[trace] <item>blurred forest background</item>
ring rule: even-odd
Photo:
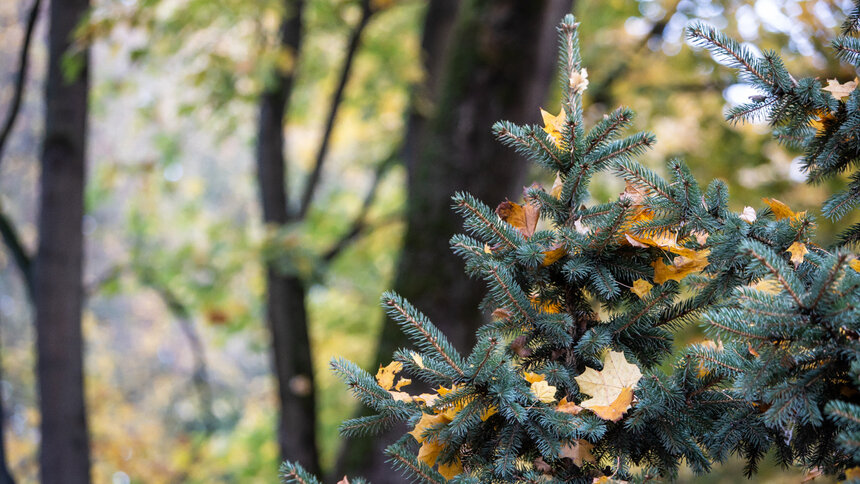
[[[534,181],[551,186],[552,174],[535,171],[493,140],[489,129],[495,119],[539,123],[539,106],[556,113],[554,26],[567,11],[577,15],[590,85],[584,97],[591,121],[622,103],[638,112],[636,128],[654,131],[659,142],[645,161],[659,171],[667,157],[683,156],[703,184],[718,176],[729,183],[737,210],[772,195],[799,210],[817,207],[831,189],[804,185],[797,155],[775,144],[761,124],[726,125],[721,112],[755,94],[682,39],[687,22],[701,18],[741,39],[780,52],[795,73],[849,81],[857,74],[834,61],[828,45],[852,2],[777,0],[92,0],[6,0],[0,3],[0,202],[0,357],[3,447],[0,480],[38,481],[40,447],[44,464],[64,472],[62,482],[86,482],[87,459],[93,483],[274,482],[283,456],[332,476],[366,475],[378,484],[400,481],[382,460],[383,440],[346,442],[337,436],[338,424],[360,409],[326,366],[336,354],[373,369],[403,343],[376,303],[381,292],[393,287],[430,316],[462,349],[483,316],[477,310],[482,285],[466,278],[446,242],[460,227],[448,200],[455,190],[469,190],[492,207]],[[84,136],[86,185],[50,156],[58,134]],[[76,250],[64,229],[83,234],[84,271],[80,277],[50,263],[59,250]],[[729,463],[707,477],[682,476],[686,482],[735,482],[741,466]],[[798,482],[796,471],[768,469],[756,480]],[[619,179],[600,179],[598,198],[608,199],[624,189]],[[74,361],[83,354],[83,399]],[[820,237],[830,239],[835,229],[821,220]],[[70,217],[78,197],[84,217]],[[69,112],[74,96],[89,101]],[[83,342],[75,338],[75,324],[83,325]],[[29,61],[21,84],[22,51]],[[52,318],[58,306],[69,309],[62,318]],[[46,212],[51,203],[69,211]],[[695,329],[680,339],[697,338]]]

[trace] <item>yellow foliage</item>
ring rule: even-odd
[[[557,388],[548,384],[547,382],[542,380],[543,381],[537,381],[531,384],[531,391],[538,400],[544,403],[551,403],[555,402],[555,396]]]
[[[394,379],[397,373],[401,371],[403,366],[402,363],[394,361],[383,367],[381,364],[376,375],[376,380],[381,387],[386,390],[390,390],[394,385]]]
[[[575,378],[581,393],[590,395],[594,398],[581,402],[581,406],[593,411],[599,416],[607,420],[617,421],[630,407],[632,403],[633,391],[642,375],[639,367],[628,362],[622,352],[610,351],[603,360],[603,368],[600,372],[589,367],[579,376]]]
[[[559,114],[554,116],[542,109],[540,110],[543,121],[545,125],[544,130],[550,136],[557,147],[561,148],[563,141],[563,137],[562,130],[566,122],[566,114],[563,108],[562,108]]]
[[[795,264],[795,266],[799,265],[803,262],[805,254],[809,252],[808,251],[806,245],[802,243],[798,242],[793,242],[787,250],[791,255],[790,261]]]
[[[639,297],[640,299],[645,297],[650,291],[653,287],[653,285],[646,281],[642,279],[637,279],[633,284],[631,291]]]

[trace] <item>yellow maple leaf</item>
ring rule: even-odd
[[[405,392],[388,390],[388,392],[392,397],[395,401],[412,402],[416,399],[411,395]]]
[[[425,440],[420,447],[417,460],[429,466],[433,466],[444,447],[444,445],[436,440]]]
[[[855,479],[860,479],[860,466],[856,466],[858,467],[853,467],[845,470],[845,473],[846,481],[849,481]]]
[[[695,273],[701,272],[708,264],[707,258],[710,253],[710,249],[692,251],[692,257],[684,256],[678,256],[673,259],[672,265],[667,265],[661,258],[651,263],[654,268],[655,272],[654,280],[656,284],[661,284],[669,280],[675,280],[680,282],[685,276]]]
[[[855,80],[844,83],[840,83],[835,79],[827,79],[828,85],[821,89],[831,93],[834,98],[842,100],[850,95],[856,88],[858,84],[856,77]]]
[[[545,125],[544,130],[552,139],[556,147],[561,148],[563,141],[563,136],[562,132],[563,128],[566,123],[567,116],[563,108],[562,108],[559,114],[555,116],[542,109],[540,110],[543,121]]]
[[[771,294],[778,294],[782,291],[782,286],[776,279],[772,279],[761,279],[751,286],[752,289],[763,292]]]
[[[402,370],[403,365],[400,362],[394,361],[383,367],[381,364],[376,375],[376,379],[379,385],[385,390],[389,390],[393,387],[396,374]]]
[[[485,409],[482,413],[480,417],[481,421],[485,421],[498,412],[497,408],[493,405],[491,405]]]
[[[632,405],[633,390],[642,376],[639,367],[628,362],[622,352],[611,351],[604,357],[602,370],[598,371],[592,368],[588,368],[580,375],[575,378],[581,392],[593,397],[581,403],[582,407],[592,410],[599,416],[607,420],[617,421]]]
[[[593,444],[584,439],[579,439],[572,442],[565,443],[560,449],[559,456],[561,458],[568,458],[572,460],[577,467],[582,467],[583,463],[586,462],[596,463],[596,459],[591,452],[593,448]]]
[[[552,301],[539,300],[537,296],[533,296],[529,298],[529,299],[533,307],[541,313],[548,314],[557,314],[562,311],[562,307],[560,303]]]
[[[527,238],[531,237],[534,234],[539,217],[540,212],[539,207],[531,203],[525,203],[523,205],[507,200],[497,206],[495,212],[501,219],[515,228]]]
[[[791,255],[790,261],[797,266],[803,262],[805,254],[809,252],[808,251],[806,245],[802,243],[798,242],[793,242],[787,250]]]
[[[860,272],[860,259],[855,259],[849,262],[849,266],[853,269],[858,272]]]
[[[439,464],[438,468],[438,472],[447,480],[451,480],[456,476],[462,473],[464,469],[461,462],[459,458],[455,458],[455,460],[447,464]]]
[[[557,390],[556,386],[549,385],[546,381],[540,380],[542,381],[537,381],[531,384],[531,391],[538,400],[544,403],[551,403],[555,402],[555,394]]]
[[[640,299],[645,297],[649,293],[653,287],[653,285],[646,281],[642,279],[637,279],[633,284],[631,291],[639,297]]]
[[[567,251],[565,247],[561,245],[558,245],[553,248],[547,251],[542,252],[544,259],[541,265],[544,267],[548,266],[556,262],[566,255]]]
[[[776,199],[770,198],[763,198],[762,201],[770,207],[776,218],[776,220],[781,220],[787,218],[794,221],[806,215],[805,211],[796,213],[786,204]]]
[[[534,383],[540,381],[545,381],[545,375],[532,372],[524,372],[523,376],[525,380],[529,382],[530,383]]]
[[[435,402],[439,397],[437,394],[423,393],[413,397],[413,401],[422,403],[428,406],[434,406]]]
[[[394,388],[397,391],[401,390],[402,386],[407,386],[411,384],[411,379],[404,378],[400,378]]]
[[[423,435],[428,428],[442,424],[446,424],[450,421],[442,415],[438,415],[422,414],[421,418],[417,423],[413,430],[408,433],[413,436],[418,443],[422,443],[427,440]]]
[[[556,408],[556,411],[567,413],[573,415],[577,415],[584,409],[576,404],[572,402],[568,402],[566,397],[563,397],[559,402]]]

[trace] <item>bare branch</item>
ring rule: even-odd
[[[340,239],[323,255],[323,260],[328,263],[336,257],[356,239],[360,236],[363,231],[367,228],[367,218],[374,201],[379,186],[387,173],[397,160],[397,156],[392,154],[377,166],[369,189],[365,196],[362,206],[350,225],[350,229],[342,235]],[[398,148],[395,152],[399,152]]]
[[[36,22],[38,18],[40,10],[41,0],[35,0],[28,15],[26,28],[19,55],[19,68],[16,77],[12,103],[0,133],[0,163],[2,163],[3,154],[7,140],[13,128],[19,114],[25,88],[27,71],[29,60],[29,50]]]
[[[33,293],[32,268],[32,259],[23,245],[19,235],[13,223],[4,212],[0,211],[0,235],[11,254],[15,263],[18,267],[20,271],[28,293],[32,299]]]
[[[324,132],[318,149],[314,167],[308,177],[302,193],[297,218],[303,219],[308,211],[315,191],[319,183],[331,136],[339,108],[342,102],[343,95],[352,70],[352,65],[360,43],[363,32],[374,11],[370,6],[370,0],[363,0],[361,3],[362,11],[360,20],[351,33],[348,43],[346,55],[341,70],[338,84],[333,94]]]

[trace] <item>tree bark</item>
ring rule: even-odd
[[[556,25],[572,7],[572,0],[545,0],[525,2],[514,0],[430,0],[422,42],[427,81],[417,94],[407,130],[404,154],[407,170],[408,208],[406,234],[394,289],[430,317],[458,349],[465,352],[473,344],[475,329],[483,322],[478,306],[485,292],[484,285],[465,276],[462,260],[451,253],[448,242],[451,236],[462,231],[462,220],[452,212],[450,197],[458,190],[466,190],[493,207],[507,197],[520,199],[523,177],[529,165],[512,150],[497,143],[489,130],[494,122],[505,118],[519,123],[539,121],[539,107],[545,99],[554,76],[557,47]],[[387,467],[382,451],[398,434],[399,429],[381,438],[355,439],[347,443],[339,463],[339,472],[364,476],[376,484],[403,482]],[[386,320],[380,340],[377,364],[389,361],[394,350],[409,344],[392,320]]]
[[[268,327],[270,332],[279,406],[278,441],[282,458],[299,463],[310,472],[319,473],[318,453],[316,442],[316,417],[314,384],[305,300],[305,283],[296,276],[282,274],[272,263],[266,262],[266,310]],[[261,96],[257,145],[257,179],[260,192],[264,223],[280,227],[290,220],[287,203],[284,121],[294,80],[293,72],[278,73],[276,80]],[[303,0],[285,0],[285,16],[281,26],[281,47],[298,56],[301,40]]]
[[[88,0],[50,1],[48,76],[45,94],[45,136],[42,154],[40,208],[38,221],[39,241],[33,272],[35,317],[37,335],[38,373],[41,417],[40,462],[41,483],[89,484],[90,456],[85,407],[83,368],[83,342],[81,326],[83,250],[82,219],[84,212],[85,165],[88,105],[88,52],[81,52],[83,67],[74,80],[66,79],[62,68],[63,56],[70,47],[73,31],[88,10]]]

